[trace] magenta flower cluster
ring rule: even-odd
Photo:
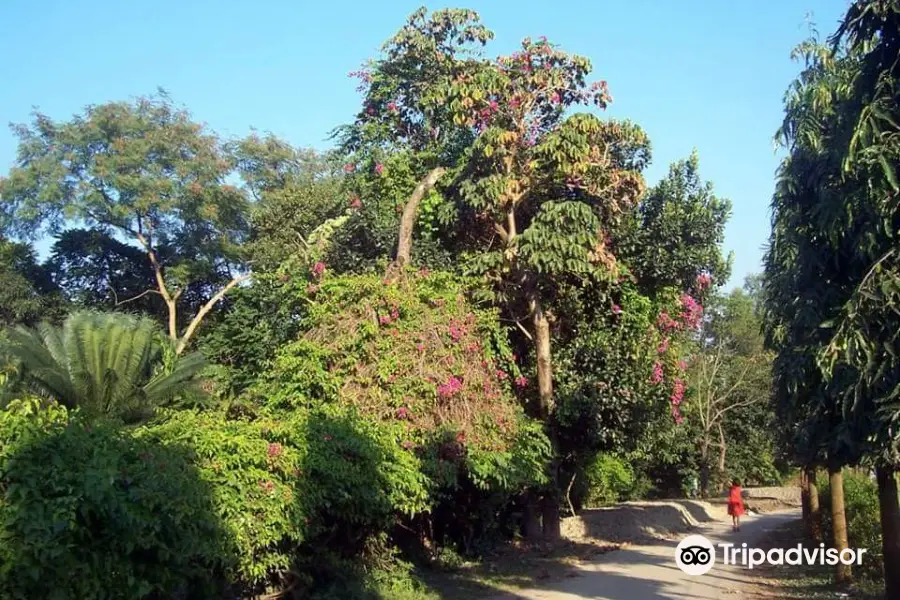
[[[447,382],[438,386],[437,392],[440,397],[445,399],[453,396],[461,390],[462,386],[462,382],[457,376],[450,376],[447,381]]]
[[[681,297],[682,309],[682,319],[687,327],[693,329],[699,328],[702,322],[703,312],[703,307],[698,301],[688,294],[684,293]]]
[[[655,385],[660,383],[663,379],[663,366],[661,362],[657,361],[654,364],[650,382]]]
[[[672,405],[672,414],[677,424],[681,424],[684,419],[680,412],[680,405],[683,400],[685,389],[683,381],[679,378],[674,378],[674,384],[673,391],[670,397],[670,401]]]

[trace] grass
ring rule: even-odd
[[[880,600],[883,596],[883,582],[857,581],[845,586],[837,586],[833,581],[834,568],[826,565],[803,565],[788,568],[766,565],[755,568],[755,589],[746,591],[742,597],[754,600],[765,598],[778,598],[784,600],[833,600],[840,598],[859,600]],[[755,546],[762,549],[795,547],[799,543],[811,548],[819,545],[808,541],[802,520],[797,519],[772,532]]]

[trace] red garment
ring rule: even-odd
[[[742,488],[738,486],[732,486],[730,489],[728,504],[728,514],[732,516],[740,516],[744,514],[744,506],[742,496]]]

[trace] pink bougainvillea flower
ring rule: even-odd
[[[710,274],[706,273],[702,273],[697,276],[696,281],[696,287],[701,291],[711,285],[712,279]]]
[[[388,315],[381,315],[378,320],[381,325],[386,325],[390,323],[391,323],[391,317]]]
[[[397,409],[396,414],[397,418],[403,420],[401,419],[406,419],[408,416],[408,409],[404,407],[401,407]]]
[[[550,98],[551,103],[552,103],[556,104],[561,102],[561,98],[559,93],[554,91]]]
[[[425,351],[424,350],[425,347],[423,343],[419,343],[417,344],[416,345],[416,350],[419,352]]]
[[[374,170],[376,174],[380,175],[383,173],[384,169],[384,165],[381,163],[376,163]]]
[[[396,112],[398,111],[398,107],[396,103],[392,101],[387,104],[387,109],[392,112]]]
[[[683,381],[679,378],[674,378],[673,394],[669,397],[671,402],[676,409],[681,403],[683,399],[685,388]]]
[[[439,385],[437,391],[440,398],[449,398],[456,394],[462,387],[462,381],[454,375],[448,378],[446,383]]]
[[[663,365],[658,361],[654,363],[651,379],[651,384],[657,384],[661,382],[663,378]]]
[[[316,262],[312,269],[312,274],[319,278],[324,272],[326,268],[325,264],[321,262]]]
[[[499,368],[496,372],[496,376],[501,380],[505,380],[508,376],[508,375],[504,370],[500,369]]]
[[[524,388],[527,386],[528,382],[527,378],[523,376],[520,376],[516,378],[515,382],[516,386],[520,388]]]
[[[352,208],[356,209],[361,207],[362,203],[360,197],[354,194],[352,195],[351,196],[351,200],[349,205],[351,209]]]
[[[400,314],[398,309],[397,308],[393,308],[390,314],[390,315],[392,319],[396,320],[400,318]]]
[[[282,446],[277,443],[270,443],[268,446],[267,453],[269,457],[275,457],[279,456],[282,452]]]
[[[355,169],[355,164],[353,163],[348,163],[344,165],[343,169],[345,173],[350,173],[354,171]]]
[[[702,323],[703,313],[703,306],[695,299],[687,293],[681,295],[682,311],[682,320],[688,328],[695,329],[699,328]]]
[[[611,309],[613,314],[618,315],[622,313],[622,309],[619,304],[614,304]]]
[[[657,351],[660,355],[664,353],[668,350],[669,346],[669,338],[668,337],[664,338],[663,338],[662,342],[658,345]]]

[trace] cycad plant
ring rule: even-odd
[[[165,346],[172,343],[159,333],[154,320],[117,313],[103,313],[80,311],[69,315],[61,328],[43,324],[34,329],[19,326],[9,332],[10,351],[20,364],[24,382],[36,392],[50,397],[66,407],[79,409],[89,416],[104,416],[128,422],[139,421],[151,415],[154,408],[166,404],[191,386],[196,375],[206,363],[199,352],[174,358]]]

